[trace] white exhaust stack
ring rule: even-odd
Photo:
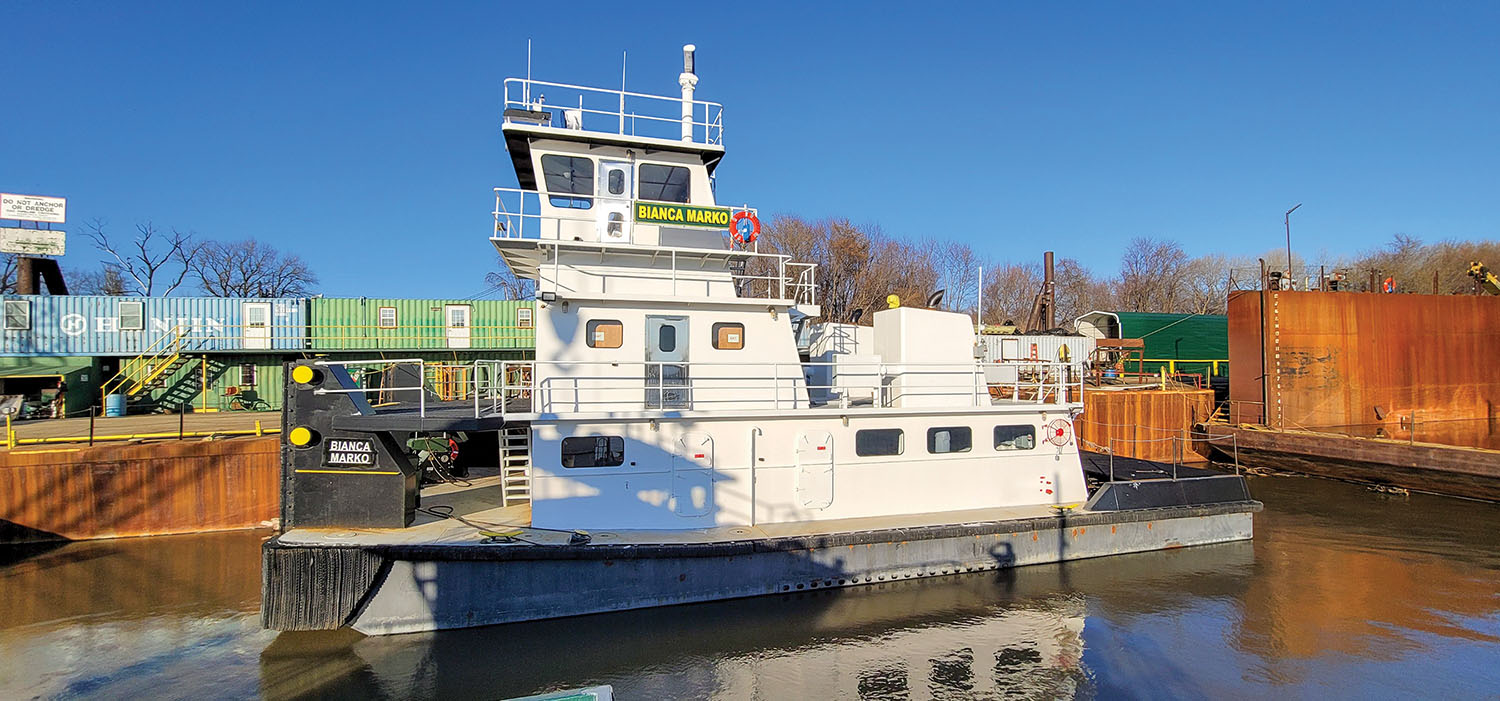
[[[683,46],[684,58],[684,69],[679,78],[682,94],[681,141],[693,141],[693,117],[694,113],[693,104],[694,89],[698,81],[694,68],[694,59],[695,45],[690,44]]]

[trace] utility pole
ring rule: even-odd
[[[1293,272],[1292,250],[1290,239],[1290,227],[1289,218],[1291,213],[1302,206],[1301,202],[1285,212],[1286,241],[1288,261],[1287,268],[1287,278],[1291,279]]]

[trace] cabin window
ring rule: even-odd
[[[970,452],[972,445],[972,430],[968,427],[942,427],[927,429],[927,448],[929,453],[936,454]]]
[[[612,195],[623,195],[625,186],[625,175],[623,170],[619,169],[608,169],[608,192]]]
[[[1008,425],[994,427],[994,446],[997,451],[1024,450],[1030,450],[1036,448],[1035,427],[1030,425]]]
[[[516,324],[518,328],[532,328],[533,310],[529,307],[518,307],[516,311]]]
[[[624,445],[623,438],[618,436],[586,436],[564,438],[561,443],[561,463],[564,468],[608,467],[619,466],[624,463]]]
[[[144,329],[144,303],[139,301],[130,302],[122,301],[119,306],[118,328],[123,331],[138,331]]]
[[[541,158],[545,183],[552,206],[568,208],[589,209],[592,205],[592,199],[587,197],[567,197],[558,195],[591,195],[594,191],[594,168],[593,161],[587,158],[556,155],[545,155]]]
[[[256,383],[256,373],[257,367],[253,364],[242,364],[239,369],[239,385],[244,386],[254,386]]]
[[[676,349],[676,327],[668,324],[663,324],[659,329],[658,348],[661,353],[673,353]]]
[[[740,350],[744,348],[744,328],[742,324],[736,323],[717,323],[712,326],[713,342],[713,348],[720,350]]]
[[[30,316],[30,300],[5,300],[4,305],[4,330],[27,330],[31,329]]]
[[[379,307],[378,312],[378,324],[379,328],[397,328],[397,311],[395,307]]]
[[[685,203],[689,202],[689,171],[686,167],[644,164],[639,167],[639,195],[641,199]]]
[[[858,431],[855,435],[855,451],[858,456],[880,456],[901,455],[904,451],[904,432],[900,429],[867,429]]]
[[[595,348],[620,348],[623,343],[623,324],[615,320],[594,320],[588,322],[586,327],[587,339],[587,346]]]

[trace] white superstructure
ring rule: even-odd
[[[514,79],[507,81],[504,132],[520,188],[497,188],[493,243],[516,276],[537,281],[536,361],[494,364],[494,410],[531,423],[532,437],[531,512],[534,527],[570,529],[685,529],[940,512],[1002,506],[1082,503],[1087,496],[1070,420],[1081,410],[1080,374],[1071,364],[1036,360],[1010,363],[1003,400],[993,399],[968,316],[900,306],[873,314],[873,328],[828,324],[811,330],[813,353],[806,362],[799,353],[794,319],[818,317],[816,266],[732,242],[728,224],[739,208],[719,207],[712,176],[724,154],[722,106],[691,99],[697,81],[688,47],[679,98]]]

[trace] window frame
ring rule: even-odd
[[[614,319],[591,319],[585,323],[585,333],[586,345],[591,348],[612,349],[617,349],[623,347],[623,334],[624,326],[622,321]],[[614,345],[600,345],[596,344],[596,335],[598,327],[607,324],[611,324],[617,326],[619,330],[618,342]]]
[[[141,331],[145,329],[144,301],[129,301],[123,300],[118,303],[116,321],[118,330],[123,331]],[[136,325],[127,325],[125,310],[128,304],[137,311],[135,312],[137,321]]]
[[[1031,424],[1004,424],[995,425],[992,434],[992,441],[993,449],[998,452],[1015,452],[1035,450],[1038,444],[1036,426]],[[1027,429],[1032,440],[1030,447],[1020,447],[1004,448],[1000,447],[999,433],[1001,429]],[[1018,433],[1009,440],[1013,442],[1029,434],[1023,433]]]
[[[398,328],[399,324],[399,314],[397,308],[393,306],[379,306],[377,313],[377,327],[381,329],[391,329]],[[385,313],[389,310],[390,314],[390,323],[386,324]]]
[[[711,345],[714,350],[735,351],[743,350],[745,347],[745,328],[743,323],[737,322],[717,322],[711,325]],[[739,338],[738,346],[728,346],[720,345],[720,334],[722,330],[727,330],[730,327],[738,327]]]
[[[565,469],[585,469],[619,467],[625,464],[625,444],[622,436],[601,434],[594,434],[586,436],[570,436],[562,438],[559,444],[559,465]],[[576,462],[576,457],[589,455],[591,461],[599,456],[599,442],[600,438],[605,439],[604,450],[606,460],[618,459],[618,462],[609,462],[602,464],[577,465],[569,462]],[[593,446],[590,452],[579,451],[569,454],[569,442],[586,441],[592,442]]]
[[[243,387],[254,387],[256,384],[258,369],[253,363],[241,363],[239,366],[239,379],[238,386]]]
[[[579,209],[592,209],[595,184],[597,180],[598,167],[593,158],[572,154],[550,153],[541,155],[542,183],[549,197],[549,202],[553,207]],[[548,169],[549,159],[563,159],[570,160],[566,188],[553,188],[554,180]],[[582,180],[577,174],[578,170],[577,160],[588,164],[587,187],[580,184]]]
[[[516,308],[516,314],[515,319],[517,328],[524,328],[528,329],[533,328],[534,321],[534,312],[532,308],[527,306],[521,306]]]
[[[928,454],[940,455],[966,453],[971,452],[973,447],[972,428],[968,426],[942,426],[938,427],[929,427],[926,434],[927,444],[927,450]],[[966,440],[962,449],[952,449],[945,451],[935,451],[936,435],[937,431],[948,431],[952,434],[961,431]],[[953,440],[950,436],[950,448],[953,444]]]
[[[30,331],[32,326],[31,300],[17,299],[8,299],[4,301],[3,309],[0,309],[0,314],[3,314],[3,331]],[[12,325],[12,308],[21,309],[24,323],[20,325]]]
[[[639,199],[653,201],[687,204],[692,202],[692,174],[690,169],[682,165],[661,163],[639,163],[636,168],[637,192]],[[671,179],[674,174],[674,170],[683,172],[687,178],[681,184],[682,191],[681,199],[667,196],[667,187],[672,186]],[[664,179],[659,182],[648,182],[645,177],[648,169],[660,169],[665,171]],[[656,188],[655,197],[648,197],[646,193],[651,192],[651,188]]]
[[[856,430],[854,440],[855,452],[858,457],[890,457],[904,455],[904,430],[900,428],[873,428]],[[873,434],[884,434],[894,432],[896,436],[895,452],[865,452],[872,446],[861,445],[862,436]]]

